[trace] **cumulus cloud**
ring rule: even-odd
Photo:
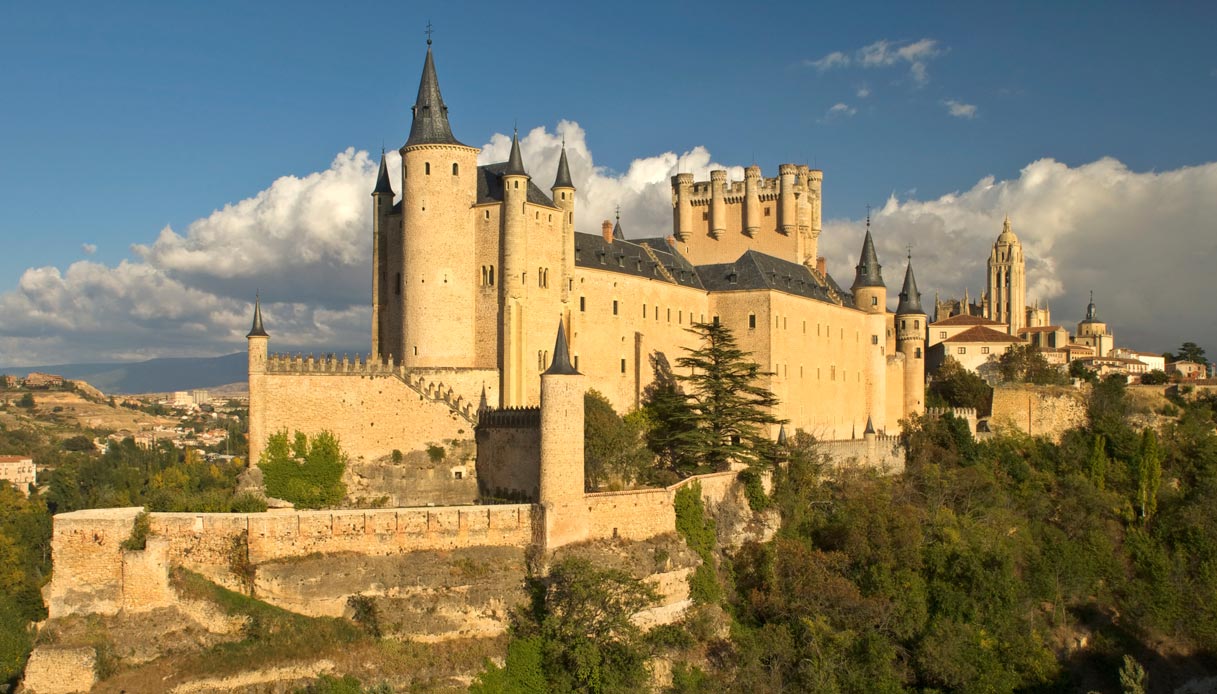
[[[1117,343],[1155,351],[1172,349],[1186,339],[1217,349],[1217,327],[1201,303],[1211,292],[1207,278],[1217,259],[1217,241],[1212,234],[1212,219],[1217,218],[1217,162],[1163,172],[1134,172],[1115,159],[1107,158],[1073,168],[1050,158],[1034,161],[1011,180],[982,179],[969,189],[928,200],[890,198],[873,218],[872,227],[889,287],[896,288],[902,277],[906,246],[911,244],[919,284],[928,307],[937,289],[946,297],[961,297],[965,286],[975,298],[984,289],[986,261],[1007,213],[1024,247],[1028,273],[1027,297],[1049,303],[1054,321],[1073,330],[1084,314],[1090,288],[1094,290],[1100,314],[1113,328]],[[864,230],[861,220],[834,220],[826,223],[821,247],[836,278],[848,284]]]
[[[13,288],[0,293],[0,364],[29,364],[222,354],[243,349],[255,291],[261,289],[265,321],[276,351],[367,351],[369,343],[371,267],[371,191],[377,162],[364,151],[345,150],[325,170],[304,177],[282,177],[252,197],[228,205],[178,231],[166,229],[148,243],[133,246],[134,257],[112,266],[84,259],[65,267],[29,268]],[[946,296],[981,292],[987,256],[1007,212],[1024,244],[1028,265],[1028,298],[1050,301],[1056,322],[1070,326],[1082,316],[1088,290],[1094,288],[1100,311],[1116,331],[1117,343],[1161,351],[1189,338],[1217,351],[1217,327],[1198,306],[1209,293],[1209,271],[1217,262],[1211,219],[1217,218],[1217,163],[1160,172],[1134,172],[1112,158],[1074,167],[1046,158],[1030,164],[1011,180],[982,179],[968,190],[922,201],[912,193],[890,197],[874,218],[874,231],[893,296],[902,276],[905,244],[913,244],[919,282],[928,305],[936,288]],[[526,166],[542,191],[551,185],[564,138],[577,190],[577,229],[594,234],[619,205],[627,237],[665,236],[671,232],[670,176],[685,171],[704,181],[711,169],[726,168],[730,180],[742,180],[743,167],[718,164],[704,147],[635,159],[623,172],[596,165],[579,124],[562,120],[555,129],[533,128],[520,141]],[[863,221],[843,219],[826,222],[820,245],[835,277],[848,286],[861,241]],[[496,134],[483,147],[480,164],[506,160],[511,143],[508,135]],[[400,190],[398,155],[388,154],[394,189]]]
[[[870,87],[865,85],[862,85],[856,89],[855,95],[860,99],[864,99],[869,97],[872,93]]]
[[[917,86],[924,86],[929,80],[927,63],[943,54],[937,39],[923,38],[916,41],[894,41],[882,39],[861,48],[851,54],[834,51],[817,60],[804,60],[803,64],[823,72],[834,69],[855,66],[866,68],[881,68],[907,64],[910,77]]]
[[[83,243],[81,247],[82,252],[86,255],[91,255],[95,254],[97,250],[97,246],[95,244],[87,243]]]
[[[969,119],[975,118],[977,114],[977,106],[972,104],[965,103],[954,99],[948,99],[942,102],[949,114],[954,117]]]

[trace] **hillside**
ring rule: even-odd
[[[33,372],[57,374],[69,379],[84,380],[105,393],[116,394],[167,392],[217,387],[231,384],[244,383],[247,379],[247,355],[242,352],[219,357],[201,358],[162,358],[130,363],[70,364],[42,366],[0,367],[0,374],[12,375],[24,377]]]

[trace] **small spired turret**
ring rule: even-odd
[[[584,500],[585,483],[583,450],[585,378],[576,370],[571,362],[564,324],[560,318],[551,365],[541,376],[539,501],[543,509],[547,549],[583,540],[587,538],[586,507]]]
[[[518,135],[518,131],[513,132],[512,144],[508,161],[506,167],[502,173],[503,176],[529,176],[523,164]]]
[[[259,337],[268,338],[268,333],[264,330],[262,315],[260,307],[260,295],[256,297],[253,319],[251,329],[246,337],[249,338]]]
[[[855,298],[855,306],[861,310],[873,313],[881,313],[886,311],[886,288],[881,272],[881,266],[878,261],[870,229],[870,217],[868,213],[866,224],[866,231],[854,281],[850,288]]]
[[[903,415],[908,416],[924,413],[925,367],[924,354],[927,326],[927,317],[923,309],[912,266],[910,252],[906,273],[896,313],[896,339],[898,351],[904,355],[904,390]]]
[[[387,194],[390,198],[390,202],[393,195],[395,194],[390,181],[388,171],[385,153],[382,149],[377,180],[375,187],[372,193],[373,196]]]
[[[250,461],[258,461],[268,435],[265,424],[265,405],[269,334],[265,331],[260,304],[260,296],[256,296],[251,329],[247,335],[249,403],[249,427]]]

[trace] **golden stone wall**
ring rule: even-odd
[[[1002,385],[994,388],[990,422],[994,429],[1011,428],[1036,436],[1045,436],[1055,441],[1059,440],[1064,431],[1086,424],[1087,419],[1084,389],[1067,386]]]

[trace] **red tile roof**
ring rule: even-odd
[[[0,463],[13,463],[28,462],[32,460],[31,456],[0,456]]]
[[[957,343],[961,342],[984,343],[1006,342],[1009,343],[1021,343],[1025,341],[1001,331],[995,330],[986,326],[978,325],[945,340],[943,342]]]

